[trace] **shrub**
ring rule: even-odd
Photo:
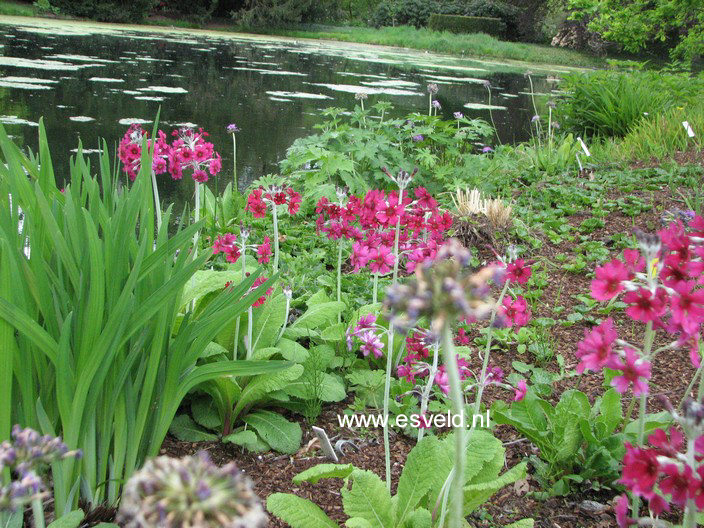
[[[371,24],[375,27],[408,25],[418,28],[427,26],[431,14],[438,12],[440,8],[437,2],[433,1],[413,0],[385,0],[380,3],[372,16]]]
[[[438,31],[450,31],[454,33],[483,33],[498,37],[503,36],[506,30],[506,26],[504,22],[498,18],[445,15],[434,14],[430,16],[429,24],[429,28]]]
[[[80,17],[90,18],[98,21],[121,22],[137,22],[144,18],[156,5],[156,0],[133,0],[129,2],[125,2],[118,0],[53,0],[52,5],[60,10],[61,13]]]

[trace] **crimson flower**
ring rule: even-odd
[[[612,355],[607,364],[609,368],[622,371],[622,375],[613,378],[611,384],[619,393],[624,394],[632,383],[633,387],[633,392],[635,396],[648,393],[648,385],[647,381],[651,376],[651,364],[643,358],[639,357],[634,349],[627,347],[624,349],[625,355],[625,359],[618,356]]]
[[[524,259],[518,259],[508,263],[506,270],[507,274],[506,275],[507,279],[524,285],[529,279],[532,273],[531,267],[526,263]]]
[[[659,486],[662,492],[671,495],[671,502],[681,507],[684,506],[688,498],[693,497],[699,484],[693,478],[693,473],[690,465],[685,465],[681,468],[677,465],[673,464],[669,464],[664,467],[663,472],[666,476],[660,481]]]
[[[630,276],[629,270],[624,263],[617,259],[614,259],[603,266],[597,268],[595,271],[596,278],[591,282],[591,294],[594,299],[602,301],[609,300],[615,297],[625,289],[622,282],[628,280]]]
[[[653,488],[658,478],[660,470],[660,466],[657,460],[657,452],[653,450],[636,447],[629,443],[625,443],[626,453],[623,460],[623,469],[622,476],[619,482],[635,494],[647,498],[651,498],[654,494]]]
[[[520,380],[514,389],[515,393],[514,396],[513,401],[516,402],[522,401],[525,397],[527,393],[528,388],[525,380]]]
[[[531,318],[531,312],[528,307],[526,300],[522,296],[518,296],[515,300],[511,299],[509,296],[505,296],[502,304],[501,311],[502,315],[508,319],[513,326],[520,327],[525,326]]]
[[[629,292],[624,296],[623,301],[630,305],[626,310],[626,314],[634,320],[645,322],[656,321],[666,312],[667,295],[664,289],[658,288],[654,293],[646,288],[642,287],[637,290]]]
[[[612,319],[608,318],[598,326],[589,331],[585,330],[585,336],[583,340],[578,343],[576,355],[580,360],[576,370],[580,374],[587,370],[598,371],[607,365],[612,354],[612,346],[617,337],[617,333],[614,328]]]

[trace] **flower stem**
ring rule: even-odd
[[[450,486],[451,502],[450,519],[449,528],[460,528],[463,524],[463,496],[465,465],[465,414],[464,397],[461,385],[459,372],[450,325],[446,321],[442,328],[442,342],[445,368],[448,376],[453,415],[459,415],[461,419],[460,427],[454,427],[455,443],[455,457],[453,481]]]
[[[689,498],[685,505],[683,524],[683,528],[696,528],[697,524],[697,507],[693,498]],[[688,438],[687,445],[687,465],[689,465],[693,472],[693,474],[696,474],[695,445],[695,439],[693,438]]]
[[[479,386],[473,410],[474,415],[479,414],[481,402],[485,385],[485,380],[491,348],[493,336],[493,331],[496,315],[510,284],[510,280],[506,280],[503,288],[495,307],[492,311],[489,324],[487,336],[487,342],[485,350],[482,369],[479,381]]]
[[[384,424],[383,430],[385,459],[385,477],[387,490],[391,490],[391,472],[390,451],[389,428],[388,420],[389,416],[389,407],[391,374],[393,361],[393,349],[395,332],[392,325],[389,327],[388,340],[385,384],[384,391],[384,404],[383,408]]]
[[[424,419],[430,395],[434,381],[435,375],[437,371],[439,351],[439,344],[437,341],[433,347],[433,364],[428,376],[428,380],[421,398],[421,404],[420,408],[421,420]],[[421,427],[418,434],[418,442],[422,441],[425,431],[425,427]]]
[[[195,185],[195,223],[199,222],[200,218],[200,185],[196,180]],[[196,255],[197,257],[198,248],[199,232],[196,232],[194,235],[193,245],[194,243],[194,259]]]
[[[378,273],[374,273],[373,286],[373,304],[377,304],[378,281],[379,275]]]
[[[253,351],[252,337],[253,331],[253,320],[252,322],[253,312],[251,304],[248,309],[248,322],[247,345],[247,350],[246,359],[249,360],[251,359]]]
[[[34,528],[45,528],[45,522],[43,506],[41,499],[33,499],[31,505],[32,503],[32,510],[34,521]]]
[[[282,327],[275,343],[273,344],[275,345],[280,341],[286,329],[289,315],[291,299],[289,296],[286,296],[286,307],[285,311],[284,320]]]
[[[238,316],[236,322],[234,343],[233,354],[233,360],[237,360],[238,342],[239,338],[240,322],[240,316]],[[242,252],[242,282],[246,277],[246,247]]]
[[[401,215],[399,215],[397,220],[395,233],[394,244],[394,262],[392,283],[394,286],[397,282],[398,274],[399,252],[400,227],[401,223]],[[399,190],[399,204],[403,207],[403,190],[401,187]]]
[[[273,217],[274,244],[274,259],[273,270],[274,274],[278,273],[279,253],[279,237],[278,228],[277,209],[277,205],[274,203],[272,203]]]
[[[338,248],[337,271],[337,301],[341,303],[341,278],[342,256],[343,251],[342,240],[338,244]],[[342,322],[341,321],[341,313],[338,313],[338,323]]]
[[[237,152],[236,154],[236,138],[235,133],[232,134],[233,142],[233,191],[238,194],[237,168],[236,165]]]

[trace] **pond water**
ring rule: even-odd
[[[144,123],[148,130],[161,107],[160,126],[168,132],[180,126],[199,125],[207,131],[223,159],[222,187],[232,164],[232,140],[225,130],[230,122],[239,126],[237,163],[240,186],[276,169],[292,141],[314,131],[314,125],[322,121],[321,110],[331,106],[353,109],[356,92],[368,93],[367,106],[384,99],[394,105],[393,115],[428,111],[427,83],[438,83],[440,90],[437,97],[447,118],[457,111],[489,120],[489,94],[483,83],[487,79],[492,85],[491,109],[502,142],[520,141],[529,137],[530,119],[535,113],[526,72],[530,69],[538,106],[558,89],[558,75],[568,69],[455,58],[415,51],[350,44],[263,37],[190,30],[162,30],[84,23],[0,17],[0,121],[19,144],[36,149],[38,120],[43,116],[58,177],[68,171],[68,160],[80,137],[88,154],[99,147],[98,137],[105,138],[112,149],[132,122]],[[164,180],[163,196],[178,203],[190,198],[193,186]]]

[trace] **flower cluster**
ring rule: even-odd
[[[615,259],[596,269],[591,286],[592,297],[601,301],[611,300],[623,293],[622,301],[627,305],[624,313],[633,320],[649,324],[653,330],[664,330],[676,339],[661,350],[684,346],[688,347],[692,364],[698,368],[701,363],[699,344],[704,316],[704,289],[700,288],[704,281],[704,218],[695,215],[687,226],[678,220],[654,235],[636,232],[640,250],[626,249],[621,259]],[[649,354],[619,339],[612,320],[608,319],[600,325],[585,334],[585,338],[578,346],[577,357],[581,360],[577,370],[598,370],[605,367],[621,371],[621,375],[612,380],[612,385],[623,394],[631,385],[636,395],[647,393],[653,352]]]
[[[526,301],[523,296],[518,296],[514,299],[507,295],[504,297],[498,313],[507,326],[521,327],[527,325],[531,316],[531,312]]]
[[[169,145],[165,132],[159,130],[157,139],[153,142],[149,138],[146,142],[147,147],[152,153],[152,170],[158,175],[168,172],[174,180],[182,179],[184,171],[190,170],[194,180],[198,182],[207,182],[209,175],[214,176],[219,173],[222,167],[221,156],[215,152],[213,144],[203,139],[209,135],[201,128],[198,132],[185,128],[172,132],[176,139]],[[136,178],[141,166],[142,144],[144,139],[148,137],[148,133],[142,129],[141,125],[132,124],[119,143],[118,156],[123,165],[123,169],[132,181]]]
[[[8,468],[20,478],[0,487],[0,511],[16,511],[25,504],[35,499],[43,497],[44,484],[38,474],[44,466],[48,465],[55,461],[70,457],[80,457],[80,451],[70,451],[60,438],[47,435],[43,436],[30,428],[22,429],[19,425],[15,425],[12,430],[12,442],[7,441],[0,443],[0,474]]]
[[[251,306],[253,308],[259,307],[265,303],[267,298],[270,296],[274,289],[273,287],[267,289],[264,295],[258,298]],[[266,277],[258,277],[253,283],[248,293],[250,293],[256,289],[260,285],[267,281],[269,279]],[[223,289],[231,288],[233,285],[232,281],[227,281]],[[246,273],[246,277],[250,275],[249,273]]]
[[[685,434],[681,432],[679,428],[671,427],[668,432],[662,429],[656,429],[648,438],[648,446],[640,447],[627,443],[623,463],[623,473],[619,482],[631,493],[648,501],[648,506],[652,514],[659,515],[664,511],[670,511],[670,504],[682,508],[691,500],[697,512],[704,511],[704,405],[700,402],[687,400],[682,416],[667,404],[674,418]],[[637,524],[637,519],[628,518],[628,501],[624,494],[619,500],[616,507],[617,518],[620,528]]]
[[[131,181],[134,181],[141,167],[142,146],[144,138],[148,137],[148,133],[142,129],[141,125],[137,124],[132,124],[119,143],[118,152],[118,156],[123,166],[123,171],[127,174]],[[154,143],[150,138],[146,140],[147,149],[152,151],[152,169],[156,175],[164,174],[167,170],[167,161],[170,154],[171,148],[166,139],[164,131],[158,130],[158,137]]]
[[[400,221],[399,242],[399,260],[403,259],[407,273],[413,272],[418,263],[434,257],[452,223],[452,218],[449,213],[440,211],[436,200],[421,186],[414,190],[415,201],[409,194],[404,194],[401,201],[397,191],[386,192],[379,190],[371,190],[362,198],[353,195],[348,198],[343,194],[338,194],[339,202],[330,202],[325,196],[319,200],[316,211],[319,215],[316,223],[319,231],[326,234],[330,240],[348,239],[353,242],[351,261],[355,272],[367,267],[372,273],[387,274],[393,269],[395,262],[393,249],[396,233],[396,226]]]
[[[216,255],[220,253],[224,254],[227,261],[231,263],[236,263],[244,252],[249,249],[255,250],[257,255],[257,259],[260,264],[265,264],[269,262],[272,254],[271,247],[271,241],[269,237],[265,236],[262,244],[259,245],[247,244],[250,233],[248,229],[241,227],[239,238],[232,234],[227,234],[217,237],[213,246],[213,254]]]
[[[144,528],[157,526],[171,528],[186,526],[240,528],[262,528],[268,524],[268,519],[249,480],[231,463],[219,468],[212,462],[206,452],[202,451],[195,456],[189,456],[179,459],[160,457],[148,461],[142,469],[134,473],[125,486],[118,513],[118,521],[128,528]]]
[[[302,199],[300,193],[296,192],[292,187],[286,187],[272,186],[266,189],[262,187],[253,190],[248,197],[245,210],[252,213],[254,218],[265,218],[268,206],[275,207],[279,205],[287,205],[288,211],[290,215],[296,215],[299,209]]]

